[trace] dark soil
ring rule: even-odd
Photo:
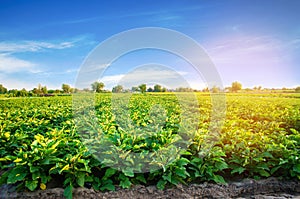
[[[286,181],[273,178],[262,180],[252,180],[248,179],[238,182],[233,182],[223,185],[210,183],[196,184],[192,184],[188,186],[184,186],[180,185],[176,187],[164,190],[157,190],[155,186],[148,186],[136,185],[129,189],[118,189],[112,192],[106,192],[94,191],[93,189],[81,188],[74,189],[73,196],[74,199],[106,199],[110,198],[135,199],[171,199],[176,198],[180,199],[209,198],[238,198],[269,199],[273,198],[277,199],[294,198],[300,199],[300,181],[292,180]],[[10,192],[8,186],[2,186],[0,192],[0,198],[19,199],[63,199],[63,188],[58,188],[48,189],[43,191],[27,192],[15,193],[17,192]]]

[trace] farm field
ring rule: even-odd
[[[300,95],[294,94],[226,94],[226,113],[212,118],[211,114],[212,106],[210,93],[196,93],[197,103],[189,98],[185,98],[185,104],[181,103],[173,93],[160,93],[134,94],[130,96],[129,101],[123,100],[126,95],[120,94],[113,96],[104,93],[95,95],[95,106],[84,106],[84,102],[74,110],[72,96],[0,99],[0,184],[12,184],[16,190],[43,190],[54,187],[63,187],[65,191],[65,196],[71,199],[73,187],[92,187],[98,191],[115,190],[117,186],[124,188],[130,188],[133,184],[154,185],[161,189],[182,183],[200,183],[205,181],[221,183],[247,178],[261,179],[272,176],[284,179],[300,179]]]

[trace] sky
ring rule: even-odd
[[[117,34],[135,28],[154,27],[165,28],[177,31],[196,41],[203,49],[214,64],[224,86],[230,86],[233,81],[240,81],[245,89],[260,86],[267,88],[294,88],[300,85],[300,0],[258,0],[248,1],[238,0],[220,1],[212,0],[208,1],[198,0],[148,1],[144,0],[132,1],[99,1],[95,0],[83,1],[75,0],[71,1],[43,0],[0,0],[0,84],[9,89],[32,89],[39,84],[45,85],[50,89],[60,89],[63,82],[75,87],[79,70],[84,66],[87,58],[100,43]],[[192,65],[181,57],[166,51],[154,49],[141,49],[121,56],[109,65],[105,71],[97,80],[104,82],[108,90],[115,85],[135,77],[140,80],[144,80],[149,85],[157,83],[181,86],[183,81],[191,87],[201,89],[208,84],[205,77],[194,69]]]

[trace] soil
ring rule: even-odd
[[[274,178],[269,178],[262,180],[256,180],[248,179],[238,182],[231,182],[225,185],[211,183],[193,184],[187,186],[179,185],[176,187],[164,190],[159,190],[154,186],[148,186],[136,185],[129,189],[122,189],[118,188],[116,191],[104,192],[96,191],[92,189],[82,188],[77,188],[73,190],[73,199],[107,199],[111,198],[134,199],[183,199],[206,198],[236,198],[243,199],[241,198],[252,199],[280,199],[293,198],[300,199],[300,181],[294,180],[285,181]],[[63,199],[63,188],[54,188],[41,191],[41,190],[33,192],[24,192],[18,193],[9,191],[8,185],[0,187],[0,198],[18,199]]]

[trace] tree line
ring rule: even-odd
[[[68,95],[73,93],[84,92],[94,92],[98,93],[107,92],[119,93],[126,92],[138,92],[142,93],[149,92],[210,92],[214,93],[223,92],[239,92],[242,88],[242,84],[236,81],[232,83],[230,87],[226,87],[222,90],[218,87],[215,86],[209,89],[208,87],[201,90],[197,90],[187,87],[180,87],[173,89],[169,89],[157,84],[152,87],[149,87],[145,84],[141,84],[137,86],[133,86],[131,89],[125,88],[121,85],[117,85],[112,88],[112,90],[105,90],[105,84],[102,82],[95,81],[97,82],[92,83],[90,88],[86,88],[82,89],[74,88],[67,84],[62,84],[61,89],[49,90],[48,91],[47,86],[43,86],[40,84],[36,87],[28,91],[24,88],[20,90],[14,89],[9,90],[0,83],[0,94],[5,94],[9,97],[15,97],[38,96],[45,96],[64,95]],[[261,86],[257,86],[252,89],[246,88],[245,91],[261,91],[263,90]],[[300,86],[294,89],[294,92],[300,93]],[[282,88],[283,91],[289,89]],[[273,90],[272,88],[268,90]]]

